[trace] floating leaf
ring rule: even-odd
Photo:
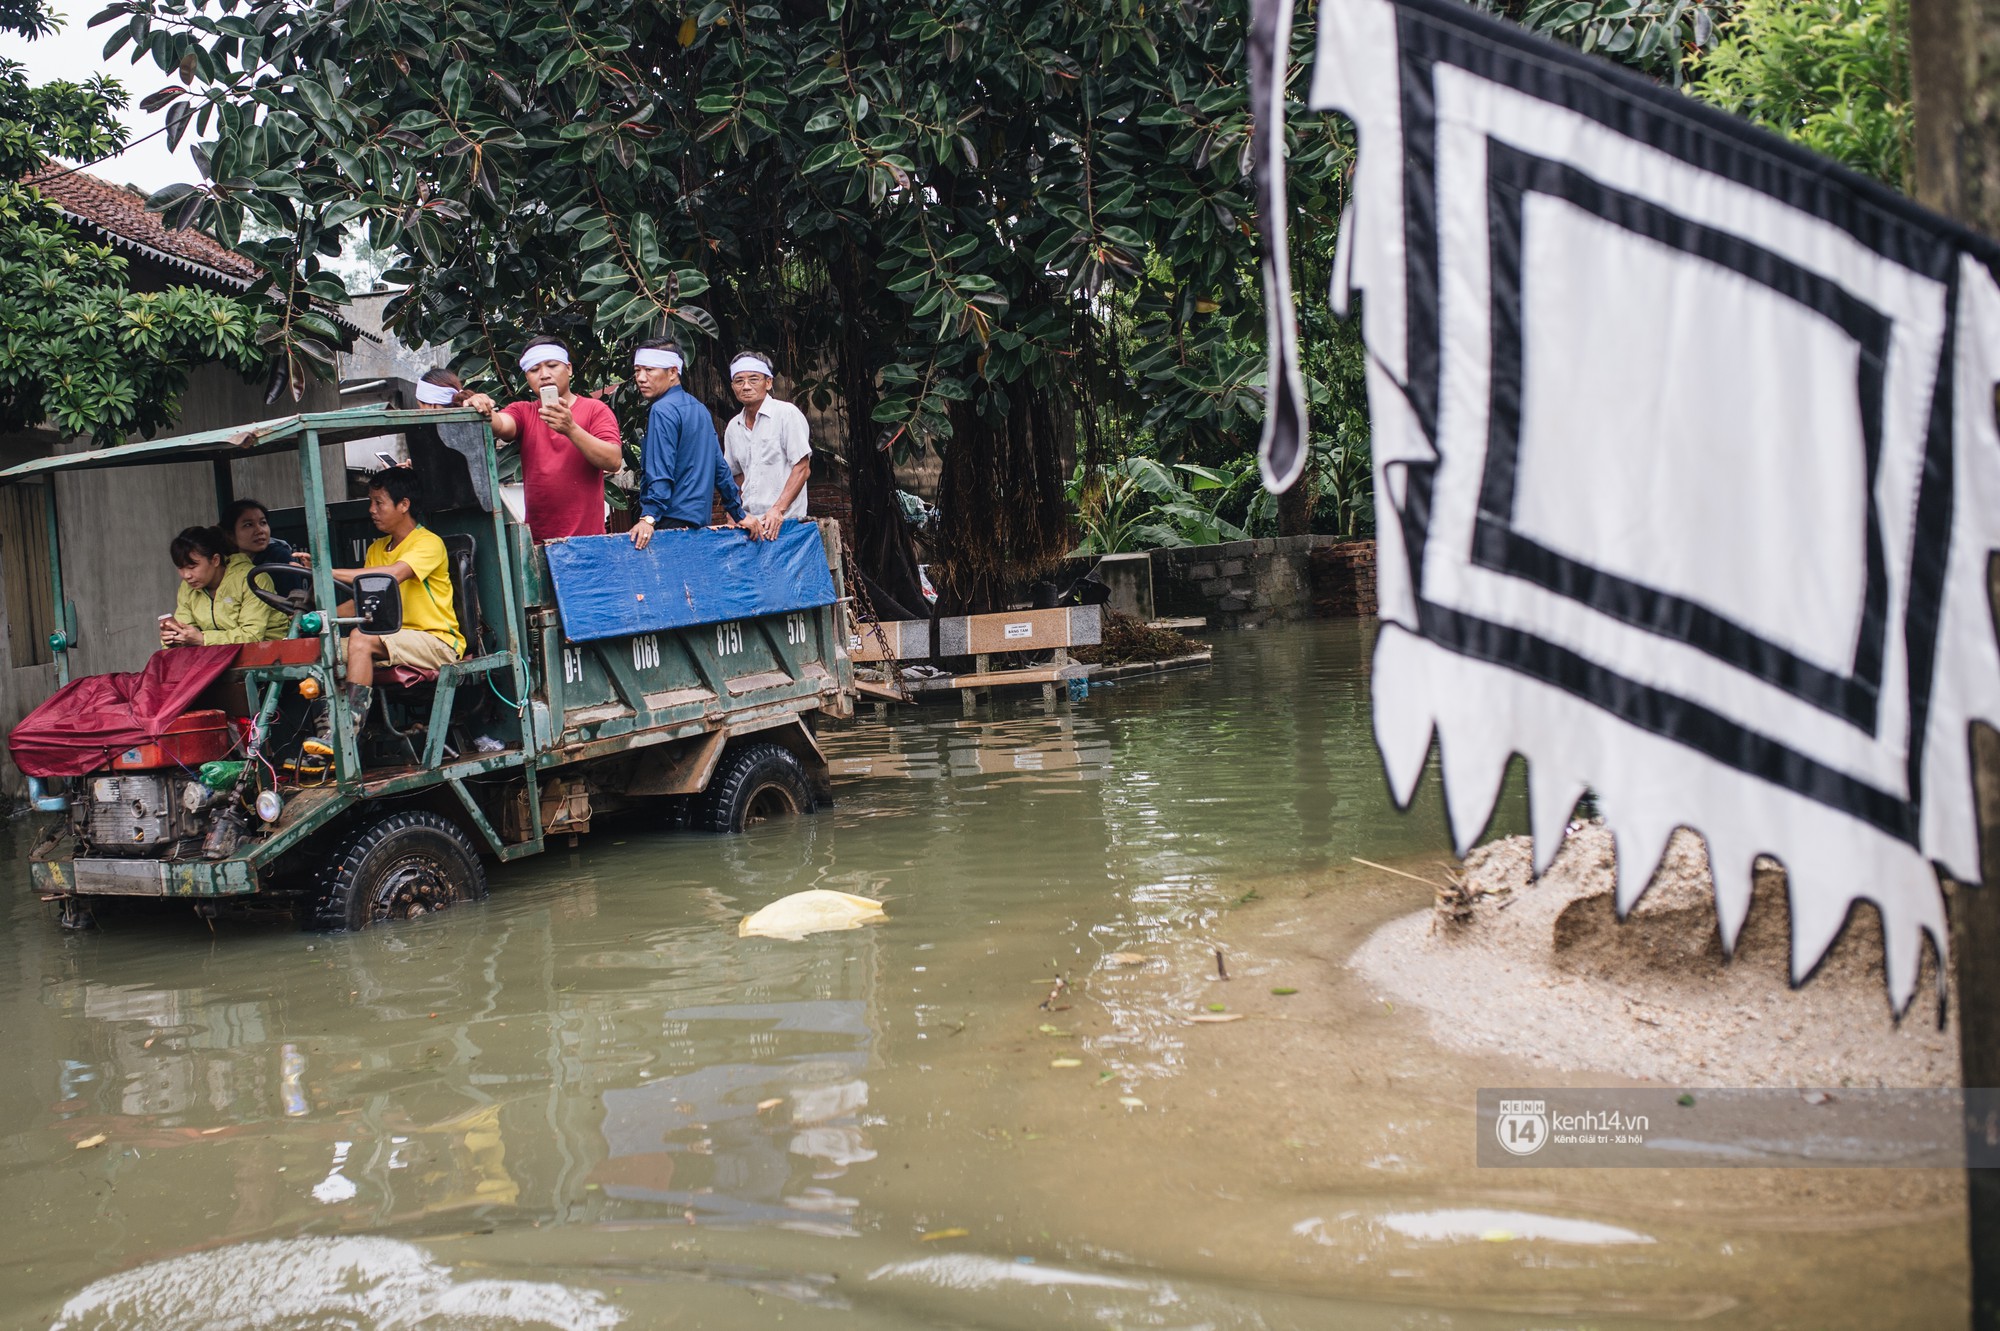
[[[775,1107],[783,1103],[782,1097],[773,1097],[759,1102],[756,1107],[757,1112],[762,1112]]]
[[[106,1133],[98,1133],[76,1142],[75,1149],[81,1150],[93,1148],[103,1145],[109,1139]]]
[[[1065,1057],[1052,1060],[1050,1064],[1051,1068],[1074,1068],[1082,1065],[1081,1059]]]
[[[1119,1103],[1123,1106],[1130,1108],[1145,1108],[1145,1103],[1140,1098],[1132,1096],[1125,1096],[1120,1098]]]
[[[1238,1013],[1197,1013],[1190,1018],[1191,1023],[1210,1024],[1231,1022],[1244,1019],[1244,1014]]]
[[[1271,994],[1278,996],[1290,996],[1299,993],[1297,989],[1293,987],[1282,986],[1271,989]]]
[[[1211,1003],[1207,1005],[1207,1010],[1211,1012],[1223,1012],[1227,1010],[1226,1005],[1218,1002],[1219,1003]]]
[[[1132,967],[1143,965],[1149,959],[1146,955],[1132,952],[1117,952],[1106,955],[1103,959],[1103,964],[1109,968]]]
[[[952,1227],[928,1232],[919,1236],[918,1242],[933,1242],[942,1240],[963,1238],[969,1236],[969,1230],[961,1227]]]

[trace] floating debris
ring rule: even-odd
[[[1441,922],[1448,926],[1459,926],[1467,923],[1474,917],[1476,901],[1482,892],[1470,884],[1462,873],[1447,868],[1445,872],[1445,882],[1435,887],[1433,928]]]
[[[1156,627],[1106,607],[1101,619],[1100,640],[1096,645],[1078,647],[1071,652],[1074,659],[1084,664],[1107,665],[1165,661],[1203,651],[1203,644],[1170,628]]]
[[[785,897],[748,916],[739,924],[739,937],[762,937],[794,941],[813,933],[853,929],[869,922],[886,918],[880,901],[823,889],[812,889]]]

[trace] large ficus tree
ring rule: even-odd
[[[864,566],[906,608],[916,599],[892,494],[891,457],[929,443],[944,459],[941,569],[947,600],[978,604],[1066,549],[1061,470],[1076,452],[1097,453],[1101,402],[1123,398],[1143,410],[1111,417],[1158,433],[1245,434],[1261,412],[1260,365],[1239,334],[1260,316],[1251,270],[1243,0],[786,0],[782,3],[584,0],[562,5],[483,0],[426,5],[365,0],[121,0],[97,19],[178,80],[155,94],[177,137],[193,129],[205,181],[157,196],[172,221],[199,224],[234,242],[251,220],[264,238],[245,247],[275,272],[287,315],[281,342],[298,373],[329,356],[323,306],[344,294],[322,266],[351,227],[402,255],[390,320],[407,338],[449,344],[460,371],[502,380],[528,332],[565,332],[584,352],[587,375],[620,374],[631,341],[668,331],[712,358],[743,344],[771,348],[808,389],[840,403]],[[1329,126],[1298,117],[1294,157],[1306,217],[1331,221],[1339,144]]]
[[[115,113],[126,104],[123,92],[107,79],[33,84],[17,62],[0,60],[0,430],[15,431],[49,423],[68,433],[90,435],[99,444],[119,442],[133,431],[150,432],[173,418],[189,364],[215,360],[249,372],[263,362],[257,339],[261,314],[257,305],[187,285],[136,293],[126,285],[126,260],[65,221],[27,182],[51,166],[51,157],[87,162],[116,152],[126,140]],[[53,31],[56,19],[38,0],[0,2],[0,29],[32,40]]]

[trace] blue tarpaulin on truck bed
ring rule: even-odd
[[[837,600],[818,526],[803,521],[784,524],[775,538],[761,542],[736,529],[660,530],[645,550],[635,549],[628,534],[577,537],[549,543],[545,548],[566,638],[575,643],[814,609]]]

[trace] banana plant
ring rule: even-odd
[[[1247,538],[1244,529],[1220,517],[1216,507],[1244,483],[1245,476],[1193,464],[1164,465],[1150,457],[1134,456],[1092,469],[1077,468],[1066,490],[1083,537],[1070,554],[1080,556],[1130,552],[1137,550],[1211,544]]]

